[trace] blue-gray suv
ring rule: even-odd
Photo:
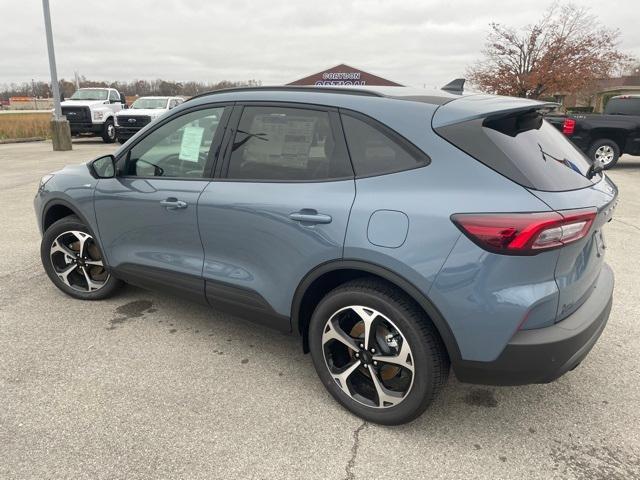
[[[446,381],[451,367],[461,382],[508,385],[549,382],[578,366],[598,339],[609,317],[614,279],[605,261],[604,225],[611,220],[617,197],[616,185],[541,116],[551,105],[526,99],[400,88],[267,87],[220,91],[193,98],[141,130],[115,153],[43,177],[34,203],[42,236],[41,259],[50,280],[62,291],[78,299],[95,300],[111,296],[123,282],[168,291],[300,336],[323,384],[339,403],[364,419],[383,424],[399,424],[414,419],[426,409]]]

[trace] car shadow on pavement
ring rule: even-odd
[[[285,370],[289,361],[297,363],[295,374],[305,376],[294,381],[314,390],[312,395],[324,395],[328,409],[341,408],[324,389],[316,376],[310,355],[304,354],[299,336],[286,334],[216,310],[210,307],[186,301],[180,298],[148,291],[127,285],[117,299],[120,305],[115,310],[113,319],[106,330],[111,330],[125,327],[127,322],[143,317],[153,321],[158,315],[175,320],[158,320],[152,323],[156,329],[164,329],[171,334],[188,333],[207,336],[216,346],[224,336],[229,345],[224,352],[231,357],[244,356],[250,351],[254,361],[263,365],[270,365],[279,370]],[[418,429],[427,431],[470,421],[479,429],[484,424],[488,430],[497,417],[527,424],[530,415],[542,417],[530,422],[539,423],[551,403],[560,403],[568,401],[566,395],[572,393],[572,382],[580,373],[580,367],[560,380],[549,384],[512,387],[497,387],[465,384],[458,382],[452,370],[445,387],[425,414],[408,425],[389,428],[412,430]]]

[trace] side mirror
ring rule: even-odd
[[[94,177],[99,179],[106,178],[111,178],[115,177],[116,171],[116,158],[112,155],[105,155],[107,156],[100,157],[94,160],[90,164],[90,169]]]

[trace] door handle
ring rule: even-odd
[[[160,205],[164,206],[167,210],[185,209],[188,205],[187,202],[182,201],[177,199],[173,197],[170,197],[165,200],[160,201]]]
[[[303,209],[301,210],[290,214],[289,217],[291,220],[299,222],[304,225],[323,224],[329,224],[332,220],[332,216],[320,213],[313,209]]]

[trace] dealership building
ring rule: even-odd
[[[393,86],[404,86],[398,83],[378,76],[355,68],[344,64],[341,64],[320,72],[319,72],[289,83],[288,85],[346,85]]]

